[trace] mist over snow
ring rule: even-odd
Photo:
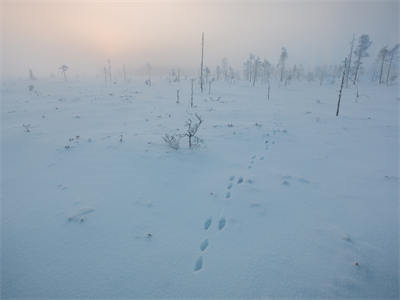
[[[2,70],[4,76],[25,76],[27,68],[35,69],[43,78],[57,72],[58,65],[65,64],[71,67],[71,73],[92,76],[102,71],[101,66],[110,58],[118,68],[123,64],[133,71],[141,68],[148,62],[162,73],[168,68],[177,67],[194,72],[199,64],[199,37],[203,31],[206,35],[206,64],[213,68],[225,57],[238,69],[250,52],[276,63],[282,46],[286,47],[290,53],[290,64],[301,64],[312,69],[317,65],[340,63],[347,54],[349,41],[353,35],[369,34],[374,42],[371,48],[371,56],[375,55],[381,46],[395,44],[399,35],[398,13],[399,9],[398,1],[204,1],[126,1],[94,1],[88,0],[78,1],[4,0],[2,4]]]
[[[1,82],[0,86],[1,204],[1,299],[399,299],[399,60],[399,1],[293,1],[53,0],[2,0],[1,5]]]

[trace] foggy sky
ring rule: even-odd
[[[50,1],[28,0],[3,0],[1,10],[2,28],[1,51],[3,76],[26,76],[30,67],[39,76],[47,76],[51,73],[57,73],[57,68],[63,64],[69,65],[71,74],[82,73],[93,75],[101,70],[109,57],[116,68],[125,63],[128,69],[138,68],[149,62],[154,66],[166,67],[199,68],[201,32],[205,31],[205,65],[213,68],[226,56],[234,67],[240,67],[250,52],[267,59],[273,64],[277,63],[282,45],[289,49],[288,65],[303,63],[307,68],[320,64],[339,64],[347,54],[353,33],[357,35],[368,32],[373,42],[370,52],[373,60],[380,47],[387,45],[391,47],[398,42],[399,5],[397,1],[202,1],[182,1],[74,0]]]

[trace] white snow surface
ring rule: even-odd
[[[1,274],[2,298],[364,298],[395,298],[399,296],[398,255],[399,247],[398,214],[398,121],[399,107],[398,86],[387,87],[360,83],[360,98],[356,101],[354,88],[344,89],[339,118],[335,116],[339,84],[294,83],[286,87],[272,84],[270,101],[266,99],[266,88],[241,81],[231,85],[223,82],[214,83],[211,96],[196,89],[194,97],[195,108],[190,108],[190,80],[172,83],[157,77],[150,88],[140,80],[106,86],[100,79],[65,82],[56,79],[3,81],[1,109],[1,197],[2,205]],[[164,134],[184,133],[186,119],[195,113],[204,119],[197,134],[204,142],[196,149],[188,149],[187,140],[182,138],[180,150],[170,149],[161,139]],[[176,91],[180,88],[180,104],[176,103]],[[34,91],[27,89],[33,83]]]

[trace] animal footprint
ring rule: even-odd
[[[77,213],[76,214],[69,217],[68,216],[68,221],[71,222],[78,222],[83,223],[86,219],[86,215],[87,215],[95,211],[95,209],[89,208],[85,209],[82,209]]]
[[[259,160],[264,160],[264,156],[263,156],[259,158],[261,159]]]
[[[211,217],[207,219],[204,223],[204,229],[207,230],[208,230],[211,225],[212,221],[212,218]]]
[[[298,178],[298,181],[302,183],[309,184],[310,183],[307,179],[303,178]]]
[[[230,183],[227,187],[227,189],[231,189],[232,187],[232,183]]]
[[[225,198],[229,199],[231,197],[231,193],[229,192],[227,192],[225,196]]]
[[[200,256],[197,260],[195,264],[194,271],[198,271],[202,269],[203,261],[202,256]]]
[[[223,216],[219,221],[218,225],[218,229],[221,230],[225,227],[226,223],[226,220]]]
[[[232,176],[228,179],[231,181],[233,181],[235,177],[236,176]]]
[[[237,184],[241,184],[243,182],[243,178],[241,177],[240,177],[237,182]]]
[[[202,251],[206,250],[207,246],[208,248],[209,243],[208,239],[205,239],[200,245],[200,250]]]

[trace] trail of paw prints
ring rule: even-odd
[[[282,185],[283,185],[288,187],[295,183],[305,184],[309,184],[312,183],[308,180],[302,177],[291,176],[289,175],[284,175],[286,176],[282,176]]]
[[[265,146],[265,150],[267,150],[271,147],[276,144],[276,143],[280,138],[282,136],[287,134],[288,133],[286,129],[280,130],[282,129],[275,129],[268,133],[264,134],[264,136],[263,136],[265,140],[264,142]]]
[[[193,270],[195,272],[199,271],[203,269],[203,253],[205,253],[208,248],[210,244],[210,242],[208,238],[206,238],[200,243],[199,248],[200,252],[201,252],[200,256],[196,259]],[[217,227],[218,232],[223,230],[225,228],[226,224],[226,218],[222,216],[223,217],[220,217],[216,225]],[[204,221],[203,228],[205,231],[209,231],[212,225],[213,221],[212,217],[209,217]]]
[[[254,166],[256,161],[262,161],[264,160],[264,156],[262,156],[252,155],[250,159],[249,166],[248,164],[248,169],[254,168],[252,167]]]

